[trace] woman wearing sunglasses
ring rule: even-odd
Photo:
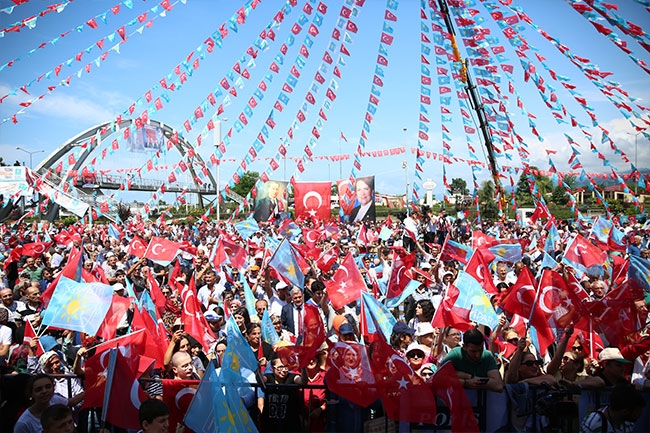
[[[542,361],[537,359],[536,355],[527,350],[527,343],[526,338],[520,338],[517,344],[517,349],[511,358],[505,377],[505,383],[510,384],[528,382],[526,383],[537,385],[556,385],[557,381],[552,375],[544,374],[542,370]]]

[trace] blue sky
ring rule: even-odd
[[[232,16],[244,2],[232,0],[191,0],[176,3],[173,9],[140,33],[131,34],[137,26],[127,27],[128,39],[117,52],[111,51],[105,61],[77,77],[75,73],[102,53],[96,46],[69,67],[64,65],[60,77],[74,75],[68,87],[59,87],[19,115],[17,125],[7,122],[0,126],[0,156],[10,163],[17,159],[29,165],[29,155],[15,147],[46,152],[34,154],[34,165],[70,138],[95,125],[112,120],[153,87]],[[65,62],[103,38],[106,49],[113,46],[105,37],[159,2],[132,0],[131,10],[116,0],[89,0],[69,2],[63,11],[39,17],[34,28],[5,34],[0,40],[0,63],[20,59],[0,72],[0,95],[5,95]],[[401,0],[395,12],[394,43],[388,47],[388,59],[380,101],[366,143],[366,151],[417,146],[419,117],[420,59],[420,25],[419,0]],[[384,0],[367,0],[355,20],[359,32],[348,34],[352,38],[336,97],[313,153],[317,156],[354,152],[358,144],[370,92],[384,16]],[[614,74],[606,79],[616,81],[641,104],[650,107],[650,78],[640,67],[562,0],[515,0],[539,27],[570,48],[572,52]],[[580,159],[588,172],[607,172],[607,168],[591,153],[579,130],[558,125],[531,82],[524,82],[522,68],[508,41],[480,3],[474,6],[486,20],[482,24],[506,49],[504,54],[514,66],[514,84],[545,141],[540,144],[512,99],[505,102],[519,133],[529,145],[532,163],[542,168],[549,167],[545,148],[558,150],[553,159],[560,170],[565,170],[571,153],[562,133],[567,132],[582,145]],[[180,130],[199,104],[217,85],[280,8],[281,1],[263,0],[239,28],[224,39],[223,47],[206,56],[185,84],[153,118]],[[634,134],[629,123],[583,74],[541,36],[526,25],[522,34],[555,72],[571,79],[618,146],[634,161]],[[302,103],[318,67],[343,1],[326,1],[328,9],[305,66],[287,107],[275,116],[276,125],[259,156],[272,158]],[[289,49],[286,63],[270,85],[247,127],[233,138],[225,157],[238,161],[222,163],[221,178],[223,184],[231,176],[257,136],[280,91],[300,45],[299,41]],[[406,159],[409,182],[414,178],[414,156],[410,153],[391,157],[363,158],[360,175],[375,175],[378,193],[398,194],[404,192],[405,174],[401,161]],[[231,127],[262,78],[300,12],[297,8],[277,30],[276,41],[256,58],[256,67],[250,69],[251,77],[222,116],[229,119],[224,128]],[[299,180],[333,180],[350,175],[352,159],[341,163],[318,159],[307,165]],[[301,157],[325,95],[324,85],[288,149],[289,157]],[[21,108],[18,103],[43,93],[60,79],[43,79],[29,87],[30,96],[20,91],[0,103],[0,119],[6,119]],[[142,168],[149,156],[120,150],[97,162],[94,169]],[[441,154],[440,114],[434,65],[429,138],[424,149]],[[6,28],[45,9],[51,2],[34,0],[14,8],[11,14],[0,12],[0,27]],[[591,120],[563,88],[537,62],[536,67],[546,82],[556,87],[559,99],[582,124],[591,125]],[[646,29],[649,15],[637,1],[611,1],[619,6],[618,14]],[[451,105],[454,113],[452,152],[459,158],[469,157],[457,105]],[[429,159],[424,166],[423,179],[432,178],[438,185],[434,192],[439,199],[442,195],[442,162]],[[601,145],[599,134],[594,142],[612,165],[625,172],[630,168],[609,147]],[[471,183],[470,168],[461,162],[447,166],[447,178],[461,177]],[[638,135],[638,167],[650,167],[647,139]],[[650,56],[638,43],[615,30],[637,57],[650,64]],[[96,30],[82,24],[120,3],[120,14],[108,14],[106,25],[99,20]],[[71,29],[72,33],[28,55],[29,51]],[[170,166],[178,162],[178,154],[169,153],[159,163]],[[148,195],[120,193],[124,201],[148,199]],[[200,121],[186,137],[193,142],[205,123]],[[247,168],[261,172],[268,168],[268,161],[259,161]],[[142,171],[145,178],[167,178],[167,173]],[[485,162],[478,134],[472,140],[479,157]],[[204,157],[213,151],[211,140],[198,148]],[[498,159],[499,164],[518,166],[520,161],[515,154],[512,160]],[[295,173],[295,162],[286,161],[286,179]],[[272,177],[282,181],[285,171],[282,164]],[[0,10],[14,5],[10,0],[0,0]],[[489,174],[484,169],[479,180],[487,179]],[[202,121],[206,121],[215,113],[211,110]],[[341,130],[349,141],[339,140]],[[302,41],[305,31],[296,38]]]

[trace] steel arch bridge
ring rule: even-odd
[[[69,139],[39,163],[35,170],[39,174],[48,177],[57,187],[63,187],[70,177],[56,175],[54,168],[59,162],[67,158],[69,153],[84,144],[88,143],[83,152],[79,155],[70,170],[77,172],[87,164],[88,159],[97,148],[108,138],[135,123],[135,119],[123,119],[119,124],[115,121],[102,123],[88,129]],[[197,174],[194,166],[190,164],[188,168],[192,177],[193,188],[183,188],[171,186],[166,187],[166,192],[180,192],[185,189],[188,193],[196,193],[199,198],[199,206],[204,209],[204,196],[215,196],[210,203],[216,199],[217,192],[214,186],[218,184],[211,172],[207,172],[211,185],[203,186],[197,182]],[[157,191],[163,182],[151,180],[144,181],[133,178],[133,182],[128,191]],[[98,175],[96,184],[99,189],[120,189],[123,183],[114,179],[109,179]],[[183,137],[179,135],[177,141],[174,146],[183,158],[190,149],[194,150],[193,145]],[[149,124],[162,130],[166,139],[170,139],[176,130],[162,122],[150,119]],[[200,165],[206,165],[198,152],[194,152],[194,156]]]

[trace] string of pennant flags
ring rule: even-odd
[[[156,19],[163,17],[178,3],[184,4],[187,0],[182,0],[172,3],[168,0],[162,0],[160,4],[152,7],[149,11],[153,17],[149,20],[147,11],[141,14],[116,30],[65,61],[21,86],[17,89],[13,89],[0,97],[0,102],[10,96],[14,96],[21,92],[30,96],[29,90],[32,86],[44,79],[57,79],[65,66],[70,67],[81,62],[85,53],[89,54],[97,47],[102,53],[73,73],[58,82],[47,87],[47,91],[36,97],[19,103],[22,108],[11,116],[0,121],[0,125],[10,121],[15,124],[18,122],[18,115],[24,114],[28,108],[60,88],[70,86],[74,77],[81,79],[84,74],[90,74],[93,65],[98,68],[108,57],[109,53],[113,52],[119,54],[120,46],[136,34],[142,34],[144,30],[151,27]],[[94,18],[84,24],[76,28],[78,32],[86,25],[91,27],[98,26]],[[104,50],[105,40],[114,45],[109,50]],[[122,3],[132,8],[132,0],[127,0]],[[138,26],[131,32],[127,34],[127,27]],[[115,11],[120,9],[116,6]]]
[[[325,33],[321,27],[328,8],[322,1],[308,0],[298,9],[296,0],[287,0],[212,91],[199,103],[161,148],[140,167],[121,171],[142,177],[143,172],[170,170],[167,180],[148,200],[143,213],[191,166],[199,166],[194,182],[206,184],[209,171],[222,162],[238,162],[219,200],[225,199],[226,191],[237,185],[252,163],[268,160],[268,167],[261,172],[260,181],[267,182],[286,158],[297,164],[291,181],[299,179],[307,164],[315,160],[353,160],[348,180],[353,181],[361,173],[363,157],[384,157],[407,153],[406,147],[366,151],[373,120],[380,106],[382,86],[391,60],[390,49],[394,39],[392,24],[397,21],[398,2],[390,0],[386,2],[374,73],[371,78],[368,102],[354,153],[317,156],[314,152],[336,98],[353,37],[359,30],[355,21],[365,2],[357,0],[344,1],[317,71],[273,156],[260,157],[277,125],[275,118],[288,106],[307,63],[319,58],[313,51],[314,42]],[[610,173],[586,173],[582,165],[580,142],[567,132],[563,133],[572,151],[568,161],[571,171],[560,172],[551,156],[556,151],[547,147],[549,170],[539,170],[568,191],[572,208],[578,213],[578,208],[563,178],[569,175],[588,181],[588,188],[604,201],[595,179],[612,178],[631,194],[635,206],[642,208],[638,198],[627,187],[625,180],[636,180],[641,187],[647,188],[646,180],[600,123],[595,111],[570,78],[557,74],[539,52],[522,34],[528,26],[541,35],[580,70],[638,131],[650,140],[648,110],[618,84],[607,79],[610,74],[574,52],[566,45],[534,23],[520,6],[483,0],[470,1],[450,6],[487,115],[501,179],[515,185],[513,175],[524,173],[533,179],[536,174],[530,169],[529,148],[503,101],[513,101],[527,120],[529,130],[543,146],[547,141],[535,123],[537,116],[526,107],[515,85],[515,68],[505,55],[505,48],[483,23],[489,17],[498,25],[519,59],[525,82],[531,82],[558,124],[574,128]],[[462,162],[471,166],[474,203],[478,209],[478,171],[487,168],[477,154],[477,128],[461,77],[463,68],[456,43],[446,31],[437,4],[421,0],[420,5],[420,64],[419,117],[417,146],[409,149],[415,159],[411,196],[420,198],[426,161],[441,160],[445,202],[449,202],[451,189],[447,177],[447,164]],[[175,92],[180,92],[207,54],[214,52],[228,35],[237,32],[261,0],[247,2],[174,68],[134,102],[110,125],[73,151],[54,170],[69,177],[64,190],[69,189],[78,173],[73,167],[90,145],[97,145],[97,154],[84,170],[93,171],[97,161],[112,157],[126,148],[125,142],[157,113],[171,103]],[[629,55],[646,73],[649,69],[597,15],[648,49],[648,34],[635,24],[621,18],[610,8],[597,1],[589,5],[566,0],[601,33]],[[164,0],[103,39],[118,43],[43,95],[21,103],[23,109],[3,121],[17,122],[16,116],[58,87],[70,85],[72,76],[90,72],[91,64],[99,65],[111,50],[119,54],[119,45],[151,25],[154,19],[171,11],[177,3]],[[234,136],[248,128],[271,82],[284,75],[283,86],[255,139],[243,158],[225,158],[226,153],[236,140]],[[205,164],[196,157],[196,150],[212,132],[231,104],[239,97],[248,101]],[[96,48],[104,49],[103,43],[93,45],[55,68],[1,97],[23,93],[28,95],[32,83],[58,76],[63,65],[70,66]],[[599,146],[586,125],[567,109],[557,88],[550,83],[559,84],[580,106],[601,135]],[[442,148],[438,152],[431,150],[430,121],[434,88],[439,93]],[[287,157],[296,131],[313,119],[311,134],[299,157]],[[74,31],[97,27],[98,21],[105,24],[108,14],[117,15],[121,6],[131,8],[134,2],[127,0],[75,27]],[[469,158],[458,157],[450,126],[460,118]],[[200,122],[206,122],[185,154],[177,157],[169,152],[179,140],[192,132]],[[272,60],[263,78],[254,88],[249,85],[251,72],[263,58]],[[630,174],[619,175],[606,155],[608,148],[630,167]],[[294,11],[298,11],[286,40],[276,42],[276,31]],[[99,137],[109,129],[117,134],[113,140],[99,143]],[[257,193],[254,189],[233,215],[237,216]],[[289,48],[299,44],[299,51],[292,60],[287,57]],[[121,129],[118,125],[126,118],[135,119],[131,126]],[[543,198],[531,180],[531,190],[539,200]],[[523,167],[510,163],[517,154]],[[179,159],[170,165],[160,163],[168,158]],[[128,36],[124,28],[138,26]],[[515,196],[511,194],[510,205],[516,209]],[[10,67],[14,59],[0,68]],[[36,26],[35,20],[24,25]],[[433,77],[435,63],[436,84]]]

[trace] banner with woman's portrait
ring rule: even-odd
[[[369,221],[373,222],[376,220],[375,199],[375,176],[357,177],[352,187],[352,192],[349,191],[350,183],[347,179],[338,183],[339,195],[339,203],[345,220],[349,222]]]

